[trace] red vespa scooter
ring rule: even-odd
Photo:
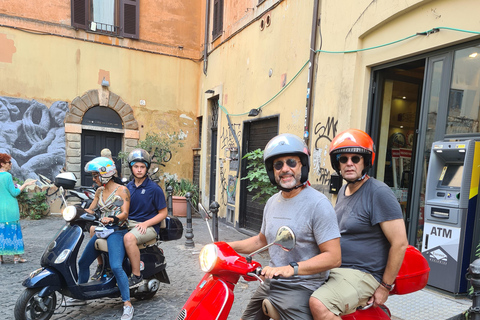
[[[272,245],[278,245],[288,252],[295,247],[295,236],[290,228],[282,227],[277,231],[276,241],[254,252],[246,257],[241,256],[237,253],[225,242],[219,242],[206,245],[201,251],[199,257],[201,269],[206,273],[185,304],[176,319],[181,320],[227,320],[234,300],[234,288],[241,276],[247,281],[263,281],[260,277],[262,266],[251,259],[254,254],[264,251]],[[395,287],[390,294],[406,294],[420,290],[427,285],[429,269],[427,261],[416,248],[408,246],[403,263],[395,282]],[[378,307],[365,308],[341,317],[345,320],[391,320],[390,310],[384,306]],[[263,312],[274,320],[280,320],[278,313],[266,298],[263,303]],[[199,203],[199,211],[206,222],[213,240],[208,220],[210,218],[203,206]]]
[[[176,320],[208,320],[212,319],[221,320],[226,320],[230,312],[234,299],[234,288],[241,276],[247,281],[258,281],[263,282],[259,275],[262,269],[260,263],[252,260],[252,256],[267,249],[273,245],[278,245],[288,252],[295,247],[295,236],[292,230],[287,227],[281,227],[277,232],[275,242],[268,245],[254,252],[246,257],[241,256],[237,253],[225,242],[217,242],[206,245],[201,251],[199,257],[201,269],[206,273],[197,286],[183,307]],[[199,203],[199,210],[203,218],[207,223],[208,228],[213,242],[213,237],[208,222],[209,216],[203,206]]]

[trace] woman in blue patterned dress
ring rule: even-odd
[[[19,221],[20,217],[18,202],[16,198],[22,191],[26,187],[35,183],[37,180],[32,180],[23,184],[22,186],[18,187],[14,184],[12,176],[8,171],[12,168],[12,160],[10,155],[4,153],[0,153],[0,264],[4,264],[3,255],[14,255],[14,263],[23,263],[27,261],[19,255],[24,253],[24,246],[22,233]]]

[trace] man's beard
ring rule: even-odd
[[[282,173],[284,174],[280,174],[276,180],[277,184],[282,187],[288,189],[293,188],[297,185],[300,184],[301,176],[301,174],[300,173],[296,175],[289,173]],[[284,176],[290,176],[294,178],[294,179],[288,182],[284,182],[280,179]]]

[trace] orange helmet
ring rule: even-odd
[[[365,173],[373,166],[375,158],[375,147],[372,138],[368,134],[361,130],[355,129],[349,129],[342,132],[334,138],[330,145],[330,158],[333,169],[340,175],[340,170],[339,163],[337,159],[337,155],[343,153],[354,153],[363,155],[365,162],[365,167],[362,173]]]

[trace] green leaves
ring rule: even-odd
[[[48,213],[49,207],[46,200],[46,194],[45,190],[40,192],[22,192],[17,196],[17,200],[19,205],[20,213],[21,218],[30,217],[31,219],[38,220]]]
[[[172,196],[181,196],[185,197],[187,192],[191,192],[191,199],[192,205],[196,208],[198,202],[199,194],[199,190],[198,186],[191,181],[187,179],[183,178],[179,180],[172,178],[172,179],[165,181],[165,192],[169,185],[173,188]]]
[[[257,149],[246,154],[243,158],[248,160],[247,168],[248,172],[246,176],[241,179],[244,180],[248,180],[247,190],[250,192],[257,191],[257,193],[253,196],[252,200],[258,199],[262,204],[266,203],[269,198],[274,194],[278,192],[278,189],[271,183],[267,173],[265,167],[263,160],[263,150]]]
[[[145,139],[139,141],[136,148],[140,148],[146,150],[152,157],[152,164],[165,165],[163,164],[171,160],[173,151],[174,152],[177,147],[183,147],[182,136],[183,132],[178,133],[174,132],[170,134],[166,133],[147,133]],[[125,152],[121,151],[117,156],[122,160],[126,160],[128,156],[129,152]]]

